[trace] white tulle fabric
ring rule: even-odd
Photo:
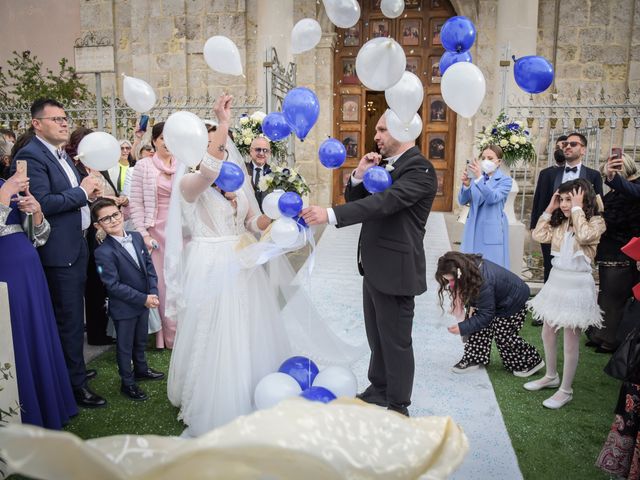
[[[13,425],[0,429],[0,447],[11,470],[28,476],[53,480],[91,478],[95,480],[120,479],[188,480],[195,479],[250,479],[267,478],[290,479],[446,479],[458,468],[468,450],[467,437],[450,417],[430,417],[410,418],[353,400],[338,400],[326,405],[301,399],[289,399],[271,409],[252,413],[197,439],[183,439],[174,437],[123,435],[83,441],[70,433],[50,431],[38,427]]]
[[[217,190],[207,187],[192,203],[186,202],[184,188],[173,189],[171,209],[176,208],[180,216],[170,211],[165,267],[169,304],[176,310],[177,331],[168,378],[168,397],[173,405],[180,407],[179,417],[189,426],[187,435],[198,436],[253,411],[253,397],[255,386],[264,376],[277,370],[282,361],[292,355],[307,355],[321,365],[333,364],[348,365],[366,352],[365,346],[354,347],[344,342],[332,332],[314,308],[301,285],[293,285],[294,271],[284,256],[268,239],[258,242],[248,230],[260,213],[252,190],[248,194],[244,188],[237,192],[237,209]],[[190,179],[177,177],[179,187],[187,184]],[[266,253],[267,262],[256,261]],[[201,168],[205,175],[210,171],[206,166]]]
[[[528,303],[532,310],[533,317],[544,321],[554,328],[585,329],[592,325],[599,329],[602,325],[602,314],[597,302],[597,292],[595,282],[592,275],[591,260],[580,250],[574,251],[575,238],[573,233],[566,232],[559,252],[553,252],[552,267],[549,278],[539,293]]]

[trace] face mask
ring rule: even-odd
[[[481,161],[481,168],[484,173],[489,174],[493,172],[497,169],[497,165],[492,161],[486,159]]]
[[[566,159],[563,151],[561,150],[555,150],[554,153],[554,158],[557,164],[564,164],[566,161]]]

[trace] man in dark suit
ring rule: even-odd
[[[252,142],[250,148],[250,155],[251,161],[246,164],[248,173],[251,177],[256,198],[261,210],[264,193],[259,188],[260,179],[265,175],[271,172],[271,169],[268,163],[271,154],[270,143],[266,137],[258,136]]]
[[[414,311],[414,297],[426,291],[425,254],[423,244],[426,223],[437,189],[437,179],[434,167],[421,153],[414,141],[402,143],[394,139],[387,129],[384,114],[376,125],[375,142],[382,156],[376,153],[365,154],[352,174],[345,190],[346,204],[329,209],[313,206],[302,211],[303,218],[309,225],[329,223],[340,227],[363,223],[358,246],[358,268],[363,277],[363,306],[366,332],[371,352],[368,375],[371,385],[357,397],[365,401],[385,406],[389,409],[408,415],[414,376],[414,361],[412,345],[412,326]],[[371,196],[364,188],[363,179],[365,171],[381,162],[383,156],[393,179],[393,185],[383,192]]]
[[[52,99],[39,99],[31,105],[32,124],[36,135],[26,146],[16,153],[11,169],[15,171],[15,160],[26,160],[31,192],[38,201],[51,226],[51,233],[46,244],[38,249],[48,283],[66,363],[77,403],[84,407],[103,407],[107,402],[88,388],[86,367],[83,356],[84,332],[84,315],[83,294],[85,289],[88,255],[88,249],[85,235],[90,223],[88,203],[100,194],[101,182],[92,176],[81,178],[73,163],[62,148],[69,138],[68,119],[62,105]]]
[[[559,137],[556,145],[561,147],[565,161],[564,167],[548,167],[540,172],[535,190],[531,216],[530,229],[534,229],[540,216],[548,205],[554,193],[562,183],[579,178],[584,178],[592,183],[597,194],[602,195],[603,191],[602,177],[598,171],[581,164],[586,152],[587,140],[581,133],[571,133],[564,139]],[[550,244],[541,244],[544,262],[544,282],[548,279],[551,268],[551,257]],[[541,325],[541,322],[534,322],[534,325]]]
[[[142,237],[138,232],[126,232],[123,227],[123,216],[113,199],[101,198],[94,203],[91,211],[95,228],[103,231],[107,234],[104,243],[95,250],[96,268],[109,296],[109,313],[113,321],[117,334],[117,351],[116,355],[121,382],[121,392],[131,400],[142,401],[148,398],[145,392],[138,387],[135,380],[159,380],[164,378],[164,374],[149,368],[145,356],[145,348],[147,344],[149,308],[157,308],[159,304],[156,272]],[[133,362],[134,372],[130,369]]]

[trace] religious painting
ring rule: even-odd
[[[341,103],[342,121],[345,122],[359,122],[360,102],[360,95],[342,95],[342,105]]]
[[[343,43],[345,47],[356,47],[360,46],[361,22],[357,22],[354,26],[344,30],[344,36]]]
[[[428,152],[428,160],[445,160],[446,134],[438,133],[430,133],[427,138]]]
[[[370,20],[370,38],[385,37],[389,37],[390,33],[390,25],[389,20],[385,19],[378,19],[374,20]]]
[[[359,140],[360,132],[346,132],[342,131],[341,134],[341,140],[346,149],[346,153],[347,157],[356,158],[358,157],[358,152]]]
[[[439,66],[440,58],[442,57],[437,56],[437,57],[433,56],[429,58],[430,64],[429,72],[430,84],[439,84],[441,81],[441,75]]]
[[[409,9],[418,8],[421,6],[422,0],[405,0],[405,8]]]
[[[421,77],[421,57],[413,56],[406,56],[406,70],[414,74],[419,77]]]
[[[437,182],[437,189],[436,196],[444,196],[444,182],[446,170],[436,170]]]
[[[447,107],[442,97],[440,96],[429,96],[429,116],[430,122],[447,122]]]
[[[441,8],[442,6],[442,0],[431,0],[430,5],[432,9]]]
[[[431,19],[431,30],[430,34],[431,38],[431,44],[434,46],[438,45],[438,46],[442,45],[440,34],[442,27],[446,21],[446,19]]]
[[[400,29],[401,35],[400,39],[402,45],[409,46],[416,46],[420,44],[421,32],[421,19],[403,19],[400,23]]]
[[[359,84],[359,80],[356,74],[355,67],[355,59],[353,58],[342,59],[342,84]]]

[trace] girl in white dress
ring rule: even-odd
[[[533,239],[541,243],[551,243],[552,267],[549,278],[539,293],[529,303],[533,311],[534,318],[544,320],[542,336],[545,351],[546,373],[541,379],[526,383],[523,388],[533,391],[560,386],[559,390],[551,397],[543,402],[544,407],[555,409],[561,408],[573,398],[572,384],[577,367],[581,332],[589,326],[599,327],[602,323],[602,317],[597,301],[597,293],[591,266],[601,236],[606,229],[604,219],[599,215],[596,194],[591,184],[583,178],[563,183],[551,200],[532,233]],[[557,334],[560,328],[564,328],[564,364],[561,384],[557,371]]]

